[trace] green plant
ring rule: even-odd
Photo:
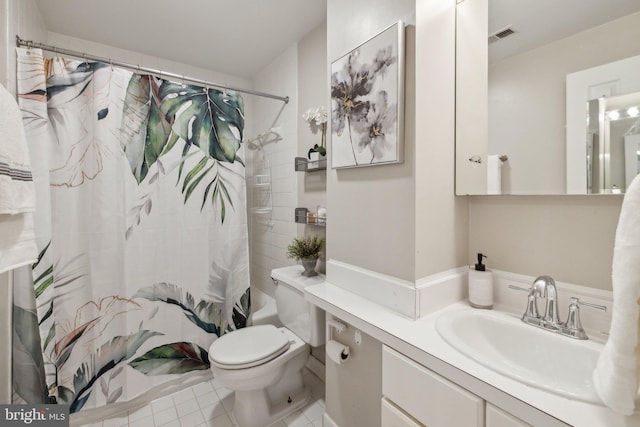
[[[308,237],[294,238],[287,248],[287,257],[297,260],[314,259],[319,257],[319,253],[323,248],[325,244],[325,239],[314,236],[306,236]]]

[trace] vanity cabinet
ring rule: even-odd
[[[382,423],[382,427],[419,427],[423,426],[434,427],[525,427],[529,425],[487,402],[481,398],[428,369],[389,347],[383,346],[383,374]]]
[[[407,357],[384,345],[383,350],[383,397],[392,402],[417,421],[428,427],[448,427],[452,426],[467,427],[484,427],[485,409],[484,400],[415,362]],[[382,427],[395,426],[383,422]]]
[[[486,405],[486,427],[530,427],[530,425],[497,407],[487,402]]]
[[[381,426],[384,427],[426,427],[407,414],[401,409],[385,398],[383,397],[381,407]]]

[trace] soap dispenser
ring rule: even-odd
[[[477,263],[469,270],[468,281],[469,304],[474,308],[487,309],[491,309],[493,306],[493,276],[491,271],[486,269],[486,267],[483,263],[483,258],[487,258],[483,253],[477,253]]]

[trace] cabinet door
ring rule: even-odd
[[[496,407],[489,403],[486,403],[486,427],[531,427],[530,425],[508,413]]]
[[[462,388],[394,350],[385,346],[383,350],[383,396],[394,403],[420,422],[429,427],[483,427],[485,422],[484,400]]]
[[[395,406],[395,405],[383,397],[381,408],[381,426],[384,427],[425,427],[424,426]]]

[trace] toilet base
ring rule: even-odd
[[[239,426],[242,427],[265,427],[283,418],[304,406],[309,400],[311,394],[309,387],[304,386],[277,402],[271,403],[266,389],[249,391],[236,391],[233,413]]]

